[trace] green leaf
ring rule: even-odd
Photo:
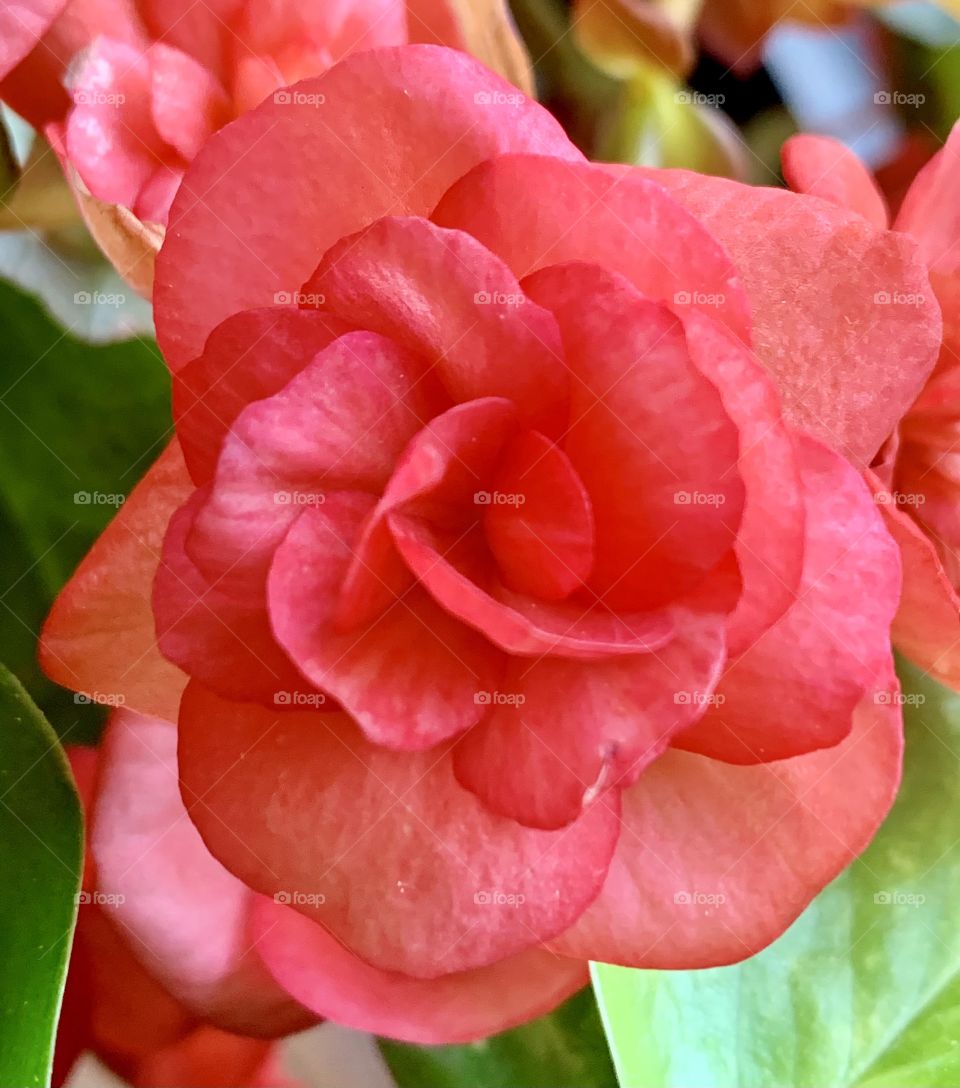
[[[461,1046],[420,1047],[381,1040],[381,1049],[399,1088],[615,1088],[616,1081],[591,990],[587,988],[546,1017],[480,1042]]]
[[[54,732],[16,679],[0,665],[0,874],[0,1046],[0,1083],[7,1088],[30,1088],[49,1084],[56,1027],[69,958],[83,863],[83,836],[81,808],[66,759]]]
[[[595,969],[595,981],[622,1088],[953,1088],[960,1083],[960,696],[941,688],[907,664],[903,669],[907,747],[904,781],[896,805],[869,850],[820,895],[788,932],[764,952],[737,966],[694,972],[632,971],[600,964]]]
[[[170,420],[168,373],[153,343],[141,339],[99,348],[75,340],[50,320],[36,301],[0,281],[0,327],[4,331],[0,355],[0,535],[5,543],[0,552],[0,657],[23,680],[30,694],[71,743],[91,739],[101,716],[100,708],[75,703],[73,696],[44,680],[36,664],[36,643],[40,628],[54,597],[116,511],[118,501],[127,494],[159,454],[168,437]]]

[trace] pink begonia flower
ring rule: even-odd
[[[41,658],[51,677],[78,690],[120,693],[131,710],[176,723],[182,801],[209,852],[253,894],[257,953],[280,986],[316,1014],[342,1018],[343,986],[357,1000],[349,1022],[406,1038],[458,1038],[495,1027],[439,995],[445,987],[491,986],[505,1027],[577,981],[589,959],[653,968],[707,967],[737,961],[765,947],[866,845],[891,804],[899,779],[903,729],[889,637],[901,590],[900,556],[861,475],[928,378],[941,340],[941,320],[916,243],[823,200],[690,174],[598,166],[585,161],[548,113],[464,54],[423,45],[358,53],[297,88],[296,102],[267,101],[209,139],[186,172],[158,262],[155,301],[159,341],[173,375],[177,435],[63,591],[45,627]],[[878,305],[878,291],[924,295],[916,307]],[[330,959],[334,942],[369,974],[363,979]],[[505,1000],[522,978],[531,984],[526,1010]],[[390,994],[385,979],[423,999]]]
[[[960,203],[960,124],[945,145],[917,175],[892,226],[916,240],[943,313],[943,336],[936,367],[920,394],[876,457],[870,479],[890,531],[901,546],[904,562],[904,596],[893,628],[896,645],[944,684],[960,689],[960,500]],[[806,135],[794,137],[783,149],[784,171],[791,188],[851,209],[881,229],[888,225],[887,204],[865,166],[844,145],[825,137]],[[883,292],[877,297],[892,309],[919,308],[928,300],[915,292]]]

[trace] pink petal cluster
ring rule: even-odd
[[[901,554],[861,476],[929,377],[942,336],[923,258],[912,240],[822,199],[690,175],[588,164],[545,111],[463,54],[424,45],[358,53],[295,88],[295,101],[269,99],[203,144],[173,204],[154,289],[158,335],[173,376],[176,437],[63,592],[44,631],[43,659],[50,676],[79,690],[120,693],[134,713],[113,719],[103,774],[121,798],[148,792],[135,744],[178,772],[190,835],[163,848],[196,858],[198,881],[165,881],[177,903],[193,902],[215,866],[234,891],[239,924],[255,935],[256,967],[312,1013],[420,1042],[473,1038],[538,1013],[584,982],[587,959],[656,968],[708,967],[743,959],[774,939],[869,840],[896,793],[903,737],[889,631],[901,597]],[[159,947],[156,971],[202,972],[176,944],[180,906],[159,909],[121,861],[133,809],[117,804],[93,838],[102,886],[129,889],[130,921]],[[921,297],[909,308],[878,303],[882,291]],[[230,990],[240,1010],[253,995]]]
[[[160,0],[31,0],[1,10],[0,97],[49,136],[95,198],[131,209],[139,219],[165,225],[170,204],[186,168],[206,138],[224,124],[285,86],[322,72],[352,51],[408,42],[436,42],[460,48],[465,43],[457,16],[447,0],[212,0],[202,3]]]

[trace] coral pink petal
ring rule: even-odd
[[[855,709],[890,655],[890,625],[900,597],[901,575],[899,554],[861,477],[845,460],[813,439],[803,438],[799,442],[807,508],[804,570],[797,600],[783,617],[728,667],[718,687],[717,699],[702,719],[674,741],[677,747],[734,763],[749,764],[789,758],[838,744],[851,730]]]
[[[960,271],[960,211],[956,197],[960,178],[960,123],[953,128],[946,144],[920,171],[905,199],[895,222],[895,229],[909,234],[919,243],[921,255],[931,270],[942,276],[956,276]]]
[[[66,146],[69,159],[91,193],[100,200],[132,207],[163,161],[164,145],[153,124],[151,112],[152,87],[149,56],[145,51],[101,36],[92,43],[72,81],[72,92],[75,105],[68,118],[66,128]]]
[[[749,339],[749,307],[730,256],[690,214],[658,186],[631,170],[617,177],[601,166],[527,154],[506,154],[482,163],[451,187],[431,216],[439,225],[466,230],[506,262],[519,279],[549,265],[578,261],[591,261],[626,277],[646,298],[671,302],[686,297],[691,305],[704,306],[742,339]]]
[[[395,753],[368,743],[346,716],[293,713],[280,718],[261,707],[223,702],[196,685],[188,687],[180,715],[179,763],[183,794],[192,817],[211,851],[250,887],[269,895],[285,892],[299,911],[324,925],[358,957],[379,968],[425,979],[489,965],[535,946],[569,928],[598,894],[619,831],[619,807],[614,798],[594,806],[578,821],[559,833],[531,830],[494,815],[454,780],[449,752]]]
[[[863,463],[869,463],[918,394],[935,361],[941,338],[941,319],[925,269],[911,241],[893,232],[879,231],[859,215],[814,198],[681,171],[643,171],[669,190],[725,245],[733,257],[751,301],[754,323],[753,346],[778,383],[789,423]]]
[[[289,304],[241,312],[226,320],[212,332],[200,356],[177,373],[173,383],[173,407],[177,431],[190,473],[198,487],[212,479],[223,440],[239,413],[251,402],[273,396],[312,361],[315,355],[350,329],[338,320],[314,311],[301,310]]]
[[[214,135],[192,163],[171,214],[171,230],[158,261],[155,295],[158,335],[164,354],[175,370],[198,355],[209,332],[230,313],[270,304],[278,291],[296,291],[333,243],[383,215],[424,215],[430,211],[451,183],[479,162],[508,150],[540,152],[570,159],[581,157],[549,113],[471,58],[459,52],[418,45],[357,53],[317,78],[298,85],[301,102],[269,100]],[[503,104],[478,110],[475,96],[485,93]],[[259,225],[254,235],[248,228],[252,220]]]
[[[298,667],[313,684],[334,696],[374,743],[397,749],[422,750],[475,724],[486,713],[475,694],[494,687],[503,667],[502,654],[483,638],[445,612],[419,587],[411,588],[362,628],[341,632],[336,627],[339,592],[358,537],[376,501],[371,496],[333,494],[325,504],[303,512],[275,553],[268,581],[269,615],[276,637]]]
[[[265,570],[273,551],[299,512],[307,505],[322,504],[328,492],[338,490],[380,491],[386,485],[399,455],[432,412],[418,380],[422,363],[404,349],[375,333],[353,332],[336,339],[274,396],[250,404],[233,422],[222,447],[210,496],[199,513],[187,541],[187,550],[199,567],[212,576],[223,575],[227,583],[246,576],[250,568]]]
[[[187,53],[160,42],[150,47],[149,54],[152,93],[151,102],[152,119],[158,133],[187,163],[195,156],[206,139],[230,119],[230,104],[224,88],[210,71]]]
[[[589,660],[610,656],[651,652],[666,644],[674,634],[674,622],[667,610],[616,614],[594,596],[559,602],[540,601],[512,592],[501,585],[487,557],[478,547],[474,539],[436,529],[420,518],[394,513],[389,515],[389,523],[397,548],[412,571],[440,605],[511,654],[537,656],[547,654]]]
[[[577,263],[544,269],[524,281],[529,294],[557,314],[572,375],[570,423],[563,446],[591,497],[596,527],[596,558],[591,587],[613,608],[640,610],[660,606],[694,589],[734,546],[744,501],[744,485],[737,469],[739,431],[726,413],[718,389],[692,363],[681,323],[664,305],[642,298],[626,279],[593,265]]]
[[[156,645],[151,589],[168,520],[190,495],[193,489],[176,442],[171,444],[124,503],[58,597],[46,621],[40,639],[40,662],[47,676],[66,687],[92,695],[110,696],[130,709],[175,720],[180,695],[187,678],[160,655]]]
[[[591,500],[566,454],[539,432],[525,431],[506,448],[493,484],[484,518],[484,532],[505,584],[512,590],[546,600],[562,600],[586,582],[592,570],[594,555],[594,530]]]
[[[744,589],[730,618],[727,634],[728,654],[738,655],[785,612],[793,600],[800,582],[803,559],[805,506],[794,436],[785,424],[779,395],[774,383],[755,356],[720,323],[693,307],[683,306],[675,309],[683,324],[692,362],[719,389],[725,410],[739,429],[739,454],[737,467],[745,488],[745,504],[734,550]]]
[[[0,80],[4,77],[31,52],[66,5],[66,0],[5,0],[0,10]]]
[[[900,549],[903,568],[903,592],[892,629],[893,640],[898,649],[941,683],[956,690],[960,688],[960,600],[945,574],[934,546],[910,515],[897,506],[887,490],[871,474],[867,481],[873,486],[888,530]]]
[[[869,171],[857,156],[843,144],[833,138],[805,133],[792,137],[782,146],[781,155],[784,176],[788,185],[793,191],[820,198],[857,213],[879,229],[886,229],[890,220],[885,199]]]
[[[423,218],[383,218],[356,235],[342,239],[327,253],[303,289],[307,297],[321,295],[325,308],[351,324],[387,335],[426,358],[455,403],[490,396],[510,397],[527,425],[557,436],[565,425],[568,379],[554,316],[528,300],[508,267],[467,234],[441,229]]]
[[[179,794],[176,757],[177,731],[175,724],[122,711],[113,714],[102,743],[97,795],[91,822],[91,844],[97,868],[98,892],[117,897],[115,908],[107,908],[120,933],[146,967],[180,1001],[224,1029],[261,1036],[286,1034],[310,1023],[314,1018],[274,982],[257,955],[247,929],[253,894],[210,855],[187,814]]]
[[[206,491],[197,492],[171,519],[163,544],[163,557],[152,588],[157,642],[164,656],[226,698],[258,701],[272,706],[313,691],[278,644],[272,632],[266,610],[265,570],[229,570],[230,579],[208,577],[197,568],[186,551],[186,542],[207,497]]]
[[[458,742],[454,750],[454,767],[459,781],[482,799],[487,807],[531,827],[558,828],[578,818],[587,805],[609,788],[630,785],[665,749],[673,737],[703,713],[724,663],[724,616],[677,616],[678,634],[670,644],[655,653],[601,662],[579,662],[548,657],[534,662],[513,658],[497,692],[485,693],[492,714]]]
[[[684,752],[669,751],[622,797],[624,829],[601,896],[573,928],[549,945],[562,954],[649,969],[694,969],[734,963],[755,954],[781,934],[811,900],[866,847],[891,805],[899,784],[902,750],[902,722],[891,661],[876,688],[858,707],[852,734],[837,747],[775,763],[740,768]]]
[[[424,980],[374,968],[350,952],[318,924],[286,906],[260,896],[253,912],[253,937],[266,964],[282,987],[318,1015],[350,1028],[423,1045],[437,1045],[472,1042],[545,1014],[588,982],[586,964],[534,948],[483,967]]]

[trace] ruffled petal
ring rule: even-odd
[[[459,781],[482,799],[487,807],[530,827],[559,828],[578,818],[587,806],[608,788],[630,785],[679,733],[704,712],[723,666],[725,616],[678,616],[678,634],[665,648],[653,653],[600,662],[581,662],[550,658],[533,661],[512,659],[498,691],[484,693],[491,715],[458,741],[454,750],[454,768]]]
[[[549,945],[562,954],[649,969],[691,969],[726,965],[754,955],[782,933],[810,901],[865,848],[892,804],[899,784],[903,741],[897,682],[891,664],[857,711],[853,732],[838,747],[770,764],[736,767],[689,753],[670,751],[623,795],[624,831],[601,896],[572,929]]]
[[[394,753],[367,743],[346,716],[305,714],[276,715],[252,705],[227,703],[191,684],[181,709],[179,758],[182,789],[190,814],[212,852],[248,885],[266,894],[286,893],[295,909],[326,926],[349,950],[375,967],[425,979],[488,965],[535,946],[568,928],[597,894],[618,836],[619,818],[615,798],[598,804],[560,833],[530,830],[488,812],[474,796],[455,783],[449,752]]]
[[[296,292],[332,244],[384,215],[426,215],[451,183],[483,159],[510,150],[542,152],[576,160],[581,157],[548,112],[463,53],[419,45],[355,53],[320,77],[302,82],[293,92],[270,99],[215,134],[192,163],[171,213],[171,233],[158,260],[155,299],[158,337],[168,363],[176,370],[199,354],[209,332],[232,312],[271,304],[277,291]]]
[[[523,281],[529,294],[557,315],[572,376],[570,420],[563,447],[590,494],[596,528],[596,557],[590,586],[611,608],[637,611],[666,604],[695,589],[733,548],[744,504],[744,485],[738,471],[739,436],[716,387],[693,365],[681,323],[665,305],[646,300],[623,278],[597,266],[579,263],[548,268]]]
[[[290,305],[292,295],[277,306],[245,311],[228,318],[211,333],[201,355],[175,375],[173,385],[173,410],[179,439],[193,480],[199,486],[212,480],[223,440],[239,414],[249,403],[275,395],[335,339],[351,329],[334,318]]]
[[[503,667],[503,656],[494,646],[444,611],[419,587],[411,587],[363,626],[343,631],[337,625],[339,592],[354,552],[354,544],[374,506],[373,497],[342,493],[301,514],[274,556],[268,582],[269,616],[276,637],[300,670],[316,687],[331,694],[355,718],[369,739],[392,749],[426,749],[476,723],[486,711],[476,694],[494,687]]]
[[[554,317],[527,299],[515,277],[503,263],[466,233],[441,229],[423,218],[385,218],[377,221],[358,234],[342,239],[328,251],[303,289],[304,296],[323,298],[322,306],[353,325],[387,335],[425,358],[455,403],[494,395],[511,399],[528,426],[557,435],[566,423],[567,376]]]
[[[677,747],[731,762],[748,764],[789,758],[839,743],[852,729],[854,712],[890,655],[890,626],[901,594],[900,556],[861,477],[844,459],[810,438],[799,440],[807,509],[803,575],[797,599],[783,617],[727,668],[705,717],[673,742]]]

